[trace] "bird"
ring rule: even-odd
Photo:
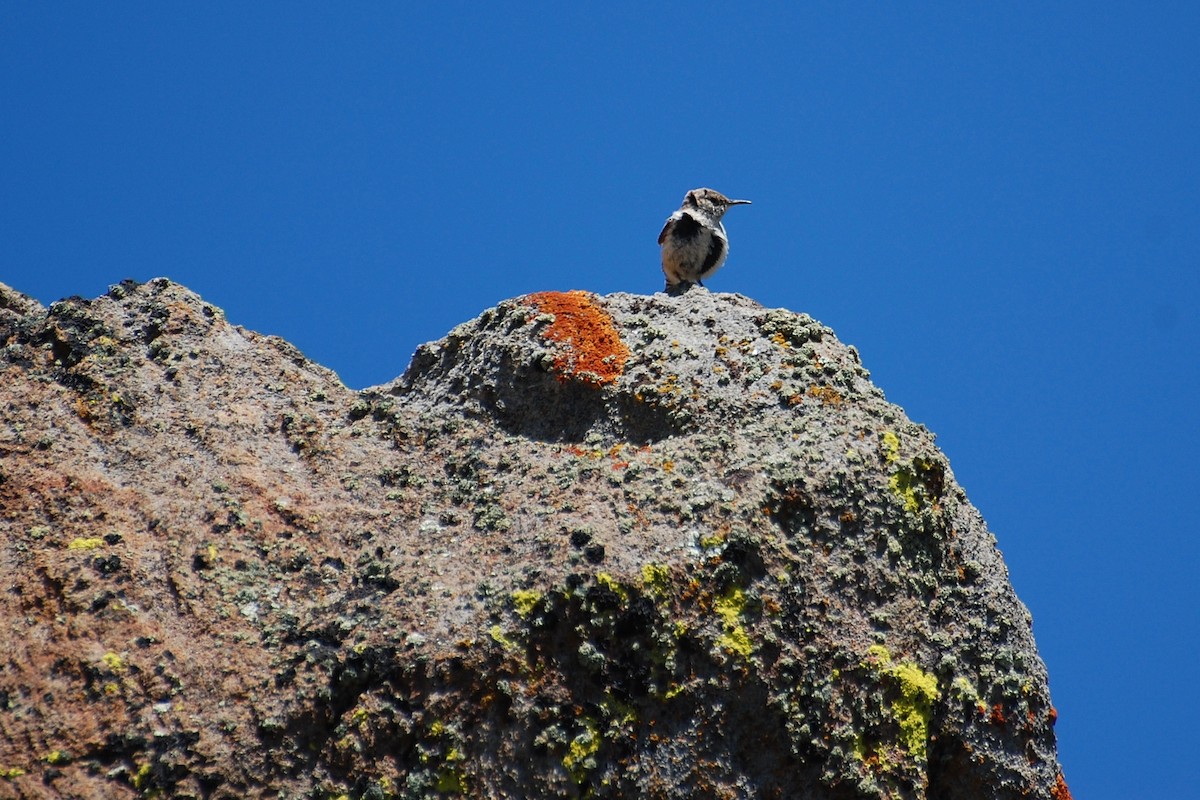
[[[723,216],[730,207],[741,204],[750,204],[750,200],[734,200],[710,188],[698,188],[687,192],[680,208],[668,218],[658,238],[662,256],[662,268],[666,278],[666,290],[668,294],[686,291],[694,284],[703,286],[702,280],[708,278],[723,265],[729,250],[728,237],[721,221]]]

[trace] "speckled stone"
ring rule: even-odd
[[[284,341],[242,329],[186,288],[160,279],[46,307],[1,286],[0,498],[3,666],[0,670],[0,793],[127,797],[547,797],[1068,798],[1058,766],[1046,672],[992,536],[926,429],[913,423],[873,385],[856,352],[813,318],[698,288],[675,297],[544,293],[505,301],[419,350],[400,378],[357,393]]]

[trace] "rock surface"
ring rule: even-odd
[[[163,279],[120,285],[94,301],[72,298],[46,307],[1,286],[0,615],[0,796],[235,797],[1069,798],[1057,761],[1046,672],[994,541],[928,433],[872,386],[856,352],[811,318],[698,288],[680,297],[544,293],[506,301],[420,350],[396,382],[356,393],[284,341],[241,329],[185,288]]]

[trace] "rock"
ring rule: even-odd
[[[3,286],[0,295],[4,403],[0,433],[4,660],[0,675],[0,794],[131,797],[511,797],[1064,798],[1045,670],[993,539],[926,430],[884,399],[853,351],[812,318],[697,288],[679,297],[544,293],[508,300],[419,351],[395,382],[356,393],[284,341],[238,328],[189,290],[160,279],[45,307]]]

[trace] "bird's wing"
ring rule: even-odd
[[[667,219],[658,237],[657,241],[659,245],[662,245],[667,236],[668,232],[671,228],[674,222],[674,217],[672,216]]]
[[[706,255],[705,260],[700,269],[700,275],[704,276],[712,270],[722,259],[725,254],[727,246],[726,242],[719,236],[713,235],[710,240],[708,253]]]
[[[672,231],[676,237],[684,239],[692,239],[698,234],[702,227],[699,221],[686,212],[678,212],[670,217],[659,236],[658,242],[661,246],[668,232]]]

